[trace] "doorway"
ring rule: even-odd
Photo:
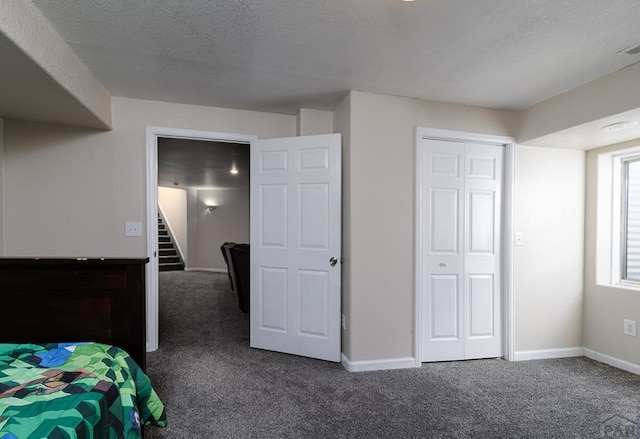
[[[250,147],[245,144],[159,137],[158,142],[158,197],[159,223],[163,221],[164,229],[159,231],[159,259],[160,271],[179,270],[183,265],[190,270],[227,272],[226,263],[219,248],[225,242],[249,243],[250,171]],[[180,264],[176,263],[175,250],[179,250]]]
[[[416,319],[415,346],[417,367],[424,361],[442,361],[497,357],[513,358],[511,281],[512,266],[511,235],[513,139],[445,130],[418,128],[416,139]]]
[[[147,127],[146,134],[146,162],[147,166],[146,173],[146,206],[147,222],[146,227],[148,264],[146,272],[147,310],[147,351],[154,351],[158,349],[158,255],[157,251],[158,245],[158,223],[157,219],[158,203],[158,140],[162,138],[198,140],[212,142],[236,143],[248,145],[258,136],[214,132],[156,127]]]

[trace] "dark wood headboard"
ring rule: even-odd
[[[0,258],[0,342],[21,343],[92,341],[118,346],[128,352],[142,368],[146,370],[146,339],[145,268],[148,258],[130,259],[96,258]]]

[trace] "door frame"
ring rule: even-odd
[[[158,198],[157,194],[158,180],[158,138],[171,138],[246,144],[250,145],[252,141],[259,138],[255,135],[250,135],[186,129],[152,126],[146,126],[146,196],[145,200],[146,208],[146,244],[148,261],[145,278],[146,284],[146,351],[150,352],[158,349],[158,320],[159,316],[158,309],[159,300],[158,295],[158,276],[159,270],[157,252],[158,243],[157,210]]]
[[[423,244],[426,234],[423,228],[422,206],[424,201],[422,190],[424,168],[422,167],[424,153],[421,142],[426,139],[472,142],[501,145],[505,147],[503,182],[502,251],[501,265],[502,271],[502,317],[503,355],[506,360],[514,361],[514,294],[513,285],[514,255],[513,251],[515,162],[515,139],[511,137],[442,129],[422,127],[416,127],[415,134],[415,198],[414,211],[415,215],[414,294],[414,345],[415,367],[422,367],[422,338],[424,334],[423,295],[420,289],[424,277]]]

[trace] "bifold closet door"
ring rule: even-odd
[[[504,150],[503,146],[451,141],[425,139],[422,144],[425,149],[422,207],[423,229],[426,233],[427,242],[423,246],[424,275],[421,287],[423,296],[423,361],[440,361],[495,357],[502,356],[501,263],[502,175]]]

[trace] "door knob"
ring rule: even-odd
[[[330,264],[331,266],[335,266],[337,263],[337,258],[335,257],[331,257],[330,260]]]

